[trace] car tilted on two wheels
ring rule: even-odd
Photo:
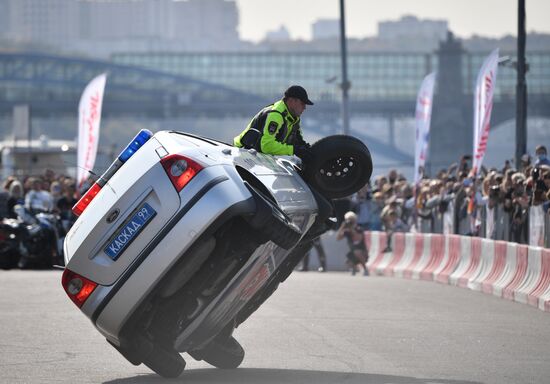
[[[154,134],[143,129],[73,208],[80,216],[66,237],[64,249],[66,267],[61,281],[68,295],[114,348],[133,364],[144,364],[164,377],[177,377],[186,365],[180,353],[186,352],[192,357],[220,368],[237,368],[244,358],[244,350],[232,336],[233,330],[253,313],[289,275],[311,245],[312,240],[330,228],[332,211],[331,199],[349,195],[361,188],[370,178],[372,163],[367,147],[354,137],[340,135],[324,138],[312,146],[314,160],[302,169],[298,158],[272,156],[233,147],[220,142],[180,132],[165,131]]]

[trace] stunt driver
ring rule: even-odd
[[[300,116],[305,110],[307,105],[314,105],[309,99],[306,90],[302,87],[298,85],[292,85],[286,90],[282,99],[271,104],[265,107],[256,114],[242,133],[234,138],[234,146],[248,149],[252,148],[262,153],[274,155],[295,155],[301,158],[305,162],[311,160],[312,156],[310,150],[310,146],[303,138],[300,126]]]

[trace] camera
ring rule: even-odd
[[[540,177],[540,168],[536,167],[535,167],[532,172],[532,175],[533,181],[537,181]]]

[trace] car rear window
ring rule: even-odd
[[[185,136],[186,139],[191,142],[198,146],[201,146],[200,142],[205,142],[215,146],[224,145],[230,145],[230,144],[217,140],[209,138],[207,138],[192,134],[184,132],[174,131],[170,132],[177,135]]]

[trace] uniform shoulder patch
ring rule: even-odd
[[[277,122],[273,121],[269,123],[268,128],[268,132],[273,135],[277,131],[279,124]]]

